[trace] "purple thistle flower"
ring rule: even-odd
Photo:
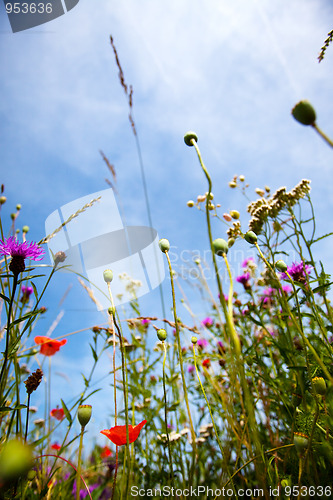
[[[206,327],[208,328],[212,326],[213,326],[213,319],[209,317],[208,317],[203,320],[202,320],[201,324]]]
[[[22,303],[27,303],[29,300],[30,296],[33,292],[33,288],[29,286],[22,285],[21,290],[22,294],[21,299],[20,299]]]
[[[206,339],[202,338],[200,338],[197,342],[197,346],[202,349],[203,348],[207,346],[208,345],[208,341]]]
[[[263,304],[270,304],[272,300],[272,296],[276,293],[276,290],[273,288],[269,287],[265,289],[264,292],[263,296],[261,297]]]
[[[292,292],[292,287],[288,285],[284,285],[286,286],[282,286],[282,288],[283,292],[287,294],[291,292]]]
[[[25,259],[29,258],[36,261],[42,260],[44,256],[44,250],[37,245],[36,243],[32,242],[28,243],[28,242],[19,243],[16,238],[12,236],[7,239],[3,241],[0,240],[0,255],[10,255],[12,259],[9,265],[9,268],[16,276],[25,269]]]
[[[192,374],[195,370],[195,366],[193,365],[189,365],[187,370],[188,372],[188,373]]]
[[[252,287],[251,286],[249,283],[250,277],[251,277],[249,272],[247,272],[243,274],[237,277],[236,276],[236,281],[244,286],[244,289],[248,289]]]
[[[306,275],[311,271],[312,267],[313,266],[305,265],[305,267],[303,262],[299,262],[301,263],[293,263],[291,267],[287,267],[287,271],[290,276],[294,281],[305,284],[306,282]],[[279,278],[285,280],[289,279],[286,273],[281,273]]]
[[[243,268],[247,267],[248,263],[250,262],[254,262],[254,261],[253,257],[249,257],[245,259],[242,263],[242,267],[245,267]]]

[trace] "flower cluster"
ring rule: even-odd
[[[287,206],[290,207],[294,206],[300,199],[305,197],[310,191],[310,180],[304,179],[289,192],[287,192],[285,187],[279,188],[271,197],[267,198],[261,197],[248,205],[247,210],[252,217],[249,223],[249,230],[254,231],[257,235],[261,232],[263,225],[269,217],[274,218],[278,215],[281,210]]]

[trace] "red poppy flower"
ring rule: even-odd
[[[60,421],[61,420],[64,418],[64,410],[62,408],[58,408],[58,407],[56,408],[51,410],[50,415]]]
[[[58,352],[61,346],[66,344],[68,339],[64,339],[60,341],[54,340],[46,336],[35,336],[34,340],[36,344],[41,344],[40,351],[40,353],[46,356],[51,356]]]
[[[208,359],[204,359],[202,363],[203,367],[209,368],[210,364],[210,360]]]
[[[100,456],[102,459],[105,458],[106,458],[112,455],[112,453],[111,449],[107,446],[105,446],[104,448],[103,446]]]
[[[61,449],[61,447],[57,442],[51,445],[51,447],[52,449],[57,450],[57,451]]]
[[[126,444],[127,440],[126,439],[126,425],[121,426],[117,426],[113,427],[108,430],[103,430],[99,432],[105,435],[117,446]],[[138,437],[142,428],[148,421],[144,420],[136,426],[129,425],[128,427],[129,439],[129,443],[134,442]]]

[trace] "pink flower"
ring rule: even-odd
[[[207,327],[208,328],[212,326],[213,326],[213,319],[209,317],[206,318],[201,322],[203,326]]]
[[[188,373],[192,374],[195,370],[195,366],[193,365],[189,365],[187,370],[188,372]]]
[[[206,339],[200,338],[197,342],[197,346],[202,349],[208,345],[208,341]]]
[[[30,297],[33,292],[33,288],[28,286],[22,285],[21,290],[22,294],[21,299],[20,299],[22,303],[26,303],[28,302]]]
[[[242,267],[246,268],[249,262],[254,262],[254,261],[253,257],[249,257],[245,259],[242,263]]]
[[[288,267],[287,270],[288,273],[293,280],[294,281],[304,284],[306,284],[306,275],[310,273],[312,266],[306,265],[302,262],[298,263],[293,263],[292,266]],[[280,279],[287,280],[289,279],[286,273],[281,273],[280,275]]]
[[[250,277],[250,273],[248,272],[246,273],[244,273],[244,274],[237,277],[236,276],[236,281],[240,283],[244,286],[244,289],[248,289],[252,287],[251,286],[249,283]]]

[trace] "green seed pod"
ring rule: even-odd
[[[103,277],[105,282],[108,283],[112,282],[113,278],[113,274],[112,270],[108,269],[103,272]]]
[[[192,344],[195,345],[196,345],[198,340],[197,337],[193,336],[192,335],[191,340]]]
[[[21,210],[22,207],[21,204],[17,204],[16,206],[16,210],[19,210],[17,211]]]
[[[228,244],[225,240],[221,238],[218,238],[213,241],[213,249],[215,253],[219,256],[223,256],[223,254],[227,254],[228,250],[229,249]]]
[[[296,449],[298,453],[300,453],[304,452],[308,445],[308,442],[309,438],[307,435],[300,432],[295,432],[294,435],[293,441]]]
[[[237,187],[237,183],[234,181],[230,181],[229,183],[229,187],[232,188],[236,188]]]
[[[275,268],[279,271],[283,272],[287,271],[287,267],[288,268],[286,264],[283,260],[278,260],[275,264]]]
[[[108,313],[111,317],[112,316],[115,314],[115,307],[109,307],[108,309]]]
[[[164,238],[163,238],[159,240],[159,246],[162,252],[164,253],[168,252],[170,248],[170,244],[168,240]]]
[[[326,383],[323,377],[316,377],[312,378],[312,384],[314,389],[316,393],[322,396],[324,396],[326,393]]]
[[[188,131],[184,136],[184,141],[187,146],[193,146],[193,141],[196,142],[198,142],[198,138],[195,132],[191,131]]]
[[[92,406],[90,405],[80,405],[78,409],[78,413],[77,415],[81,426],[84,427],[87,425],[90,420],[92,412]]]
[[[188,208],[189,207],[193,207],[194,205],[194,201],[193,200],[189,200],[187,203]]]
[[[233,238],[229,238],[227,242],[228,246],[228,248],[230,248],[234,245],[235,241],[235,239]]]
[[[247,242],[251,244],[255,244],[257,241],[257,235],[252,231],[248,231],[245,235],[244,237]]]
[[[7,200],[6,196],[0,196],[0,205],[3,205],[6,201]]]
[[[236,220],[240,218],[240,213],[236,210],[232,210],[229,212],[232,218]]]
[[[24,233],[28,233],[30,229],[29,226],[25,225],[24,227],[23,225],[22,232]]]
[[[316,113],[313,107],[308,100],[303,100],[296,104],[292,110],[292,114],[295,119],[295,120],[304,125],[314,125],[314,124],[316,120]]]
[[[157,331],[157,335],[159,340],[161,341],[165,341],[167,337],[167,333],[165,329],[160,329],[158,330]]]

